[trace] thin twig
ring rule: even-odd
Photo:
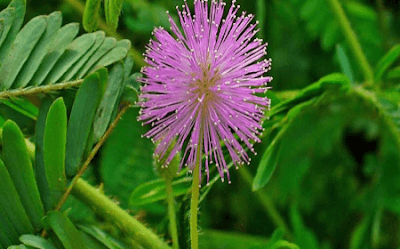
[[[26,95],[32,95],[42,93],[46,93],[50,92],[74,87],[79,85],[85,80],[81,79],[79,80],[54,84],[41,86],[16,89],[1,91],[0,92],[0,99],[10,98],[15,97]]]
[[[96,145],[92,150],[82,166],[78,172],[75,176],[70,184],[59,201],[55,209],[53,209],[57,211],[60,210],[66,201],[76,183],[77,183],[78,179],[80,179],[88,167],[90,163],[101,147],[113,131],[123,115],[131,105],[127,104],[123,106],[123,107],[116,117],[114,121],[112,122],[107,130]],[[42,234],[42,238],[46,236],[46,230],[43,230]]]

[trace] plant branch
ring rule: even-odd
[[[85,171],[88,167],[91,161],[97,153],[101,146],[102,146],[114,129],[124,113],[125,113],[130,106],[129,104],[126,104],[121,110],[116,117],[107,130],[96,145],[92,150],[82,166],[71,182],[70,184],[59,201],[55,209],[56,211],[61,209],[61,208],[66,201],[72,190]],[[41,235],[42,237],[46,237],[47,233],[45,229],[44,228]]]
[[[56,210],[60,210],[63,205],[74,187],[82,176],[88,167],[91,161],[97,153],[100,148],[104,143],[115,128],[122,116],[127,110],[130,106],[131,105],[126,104],[121,110],[118,114],[114,121],[112,123],[96,145],[92,150],[84,163],[78,172],[75,176],[57,205],[55,209]]]
[[[124,38],[115,31],[109,28],[102,18],[99,18],[99,23],[98,21],[99,28],[105,32],[105,33],[118,39],[122,39]],[[142,54],[137,50],[133,47],[131,47],[129,51],[129,52],[133,57],[134,61],[137,66],[141,67],[145,65]],[[65,0],[70,6],[79,12],[81,16],[83,16],[85,7],[83,3],[79,0]]]
[[[262,189],[254,192],[256,196],[257,197],[264,208],[266,212],[274,224],[278,227],[282,228],[284,232],[289,240],[293,240],[293,236],[290,231],[286,223],[277,210],[267,194]],[[241,167],[239,171],[239,172],[242,177],[246,182],[250,188],[251,190],[253,179],[250,172],[249,171],[246,167]]]
[[[26,95],[32,95],[42,93],[46,93],[50,92],[74,87],[79,85],[83,82],[83,79],[67,82],[59,83],[48,85],[38,86],[25,88],[0,91],[0,99],[10,98],[15,97]]]
[[[349,21],[344,12],[343,9],[338,0],[327,0],[329,3],[333,12],[338,20],[347,42],[350,47],[353,54],[359,66],[362,71],[367,85],[372,85],[374,80],[373,71],[364,53],[363,52],[360,44],[355,33],[352,28]]]
[[[111,200],[82,179],[78,179],[72,190],[74,196],[91,208],[96,214],[113,223],[124,232],[126,236],[133,238],[137,242],[147,248],[153,248],[170,249],[170,247],[155,234],[121,208]]]

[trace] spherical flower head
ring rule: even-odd
[[[225,20],[223,15],[226,2],[212,0],[210,8],[207,0],[194,0],[194,15],[192,15],[186,1],[181,10],[177,7],[182,32],[170,16],[172,35],[161,27],[154,30],[154,40],[150,40],[145,53],[145,61],[149,64],[141,70],[143,74],[140,101],[141,109],[139,119],[153,128],[144,135],[157,144],[154,155],[158,158],[166,157],[165,168],[180,150],[184,151],[180,167],[187,166],[190,172],[199,164],[200,178],[203,166],[209,182],[209,166],[215,163],[223,182],[226,173],[229,182],[229,173],[222,149],[224,143],[236,168],[243,163],[249,163],[250,159],[241,144],[253,151],[253,142],[260,142],[259,136],[262,129],[262,121],[265,109],[269,108],[271,100],[260,96],[268,90],[267,84],[273,79],[264,75],[270,70],[271,60],[262,58],[266,55],[266,45],[259,39],[254,39],[257,23],[251,24],[254,15],[237,14],[240,7],[233,0]]]

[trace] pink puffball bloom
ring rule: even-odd
[[[258,39],[254,39],[257,23],[250,24],[254,16],[243,14],[236,16],[240,6],[236,6],[234,0],[225,19],[223,17],[225,2],[212,0],[210,8],[207,0],[194,0],[194,15],[192,15],[186,1],[182,10],[177,9],[182,31],[170,16],[172,35],[161,27],[154,30],[154,40],[150,40],[145,53],[145,61],[149,64],[141,70],[144,76],[140,80],[143,84],[139,101],[142,108],[138,119],[153,127],[144,135],[157,144],[154,155],[159,158],[166,158],[163,166],[167,167],[171,160],[180,150],[184,150],[180,170],[184,164],[191,171],[199,164],[200,179],[203,166],[209,182],[209,166],[215,163],[223,182],[225,173],[230,183],[229,172],[220,141],[223,141],[236,168],[240,165],[250,160],[242,145],[246,145],[253,153],[253,142],[260,142],[259,136],[262,130],[262,121],[265,109],[269,108],[270,102],[269,98],[259,96],[267,91],[267,85],[273,78],[264,75],[270,70],[271,59],[262,60],[266,53],[267,44]],[[202,160],[203,154],[205,158],[204,166]]]

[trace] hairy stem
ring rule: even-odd
[[[190,229],[191,245],[191,249],[198,249],[198,221],[197,223],[198,217],[198,213],[199,191],[199,173],[200,163],[200,159],[199,157],[197,161],[196,159],[196,164],[193,173],[192,192],[191,201],[190,222]]]
[[[266,212],[274,224],[278,227],[282,228],[288,239],[293,240],[293,236],[290,231],[286,223],[279,213],[267,194],[262,189],[255,192],[254,192],[256,197],[257,197],[264,208]],[[252,187],[253,179],[250,172],[249,171],[246,167],[241,167],[239,171],[239,172],[242,177],[246,182],[250,188]]]
[[[372,85],[374,80],[373,71],[363,52],[360,44],[355,33],[351,27],[350,23],[344,12],[342,7],[339,2],[339,0],[327,0],[329,3],[333,12],[338,20],[343,33],[349,46],[350,46],[352,52],[359,66],[362,71],[367,85]]]
[[[178,249],[179,247],[178,235],[177,228],[176,218],[175,209],[175,201],[173,195],[172,182],[172,178],[170,177],[166,177],[165,182],[166,180],[166,189],[168,206],[169,226],[170,233],[172,238],[172,244],[174,249]]]
[[[70,88],[80,85],[80,84],[85,80],[82,79],[74,81],[48,85],[38,86],[27,88],[16,89],[10,90],[0,91],[0,99],[10,98],[15,97],[26,95],[32,95],[42,93],[46,93],[59,90]]]
[[[82,179],[78,179],[72,190],[73,195],[93,210],[96,214],[113,223],[125,233],[125,235],[131,238],[146,248],[151,248],[170,249],[170,247],[155,234],[121,208],[115,203],[96,189]]]
[[[101,30],[103,30],[105,33],[118,39],[122,39],[124,38],[115,31],[109,28],[105,22],[104,23],[103,19],[99,18],[99,20],[98,24]],[[141,67],[145,65],[143,58],[143,57],[140,52],[133,47],[131,47],[129,52],[133,57],[135,64]],[[70,6],[79,12],[81,16],[83,16],[85,7],[83,3],[81,1],[77,0],[65,0],[65,2],[69,3]]]

